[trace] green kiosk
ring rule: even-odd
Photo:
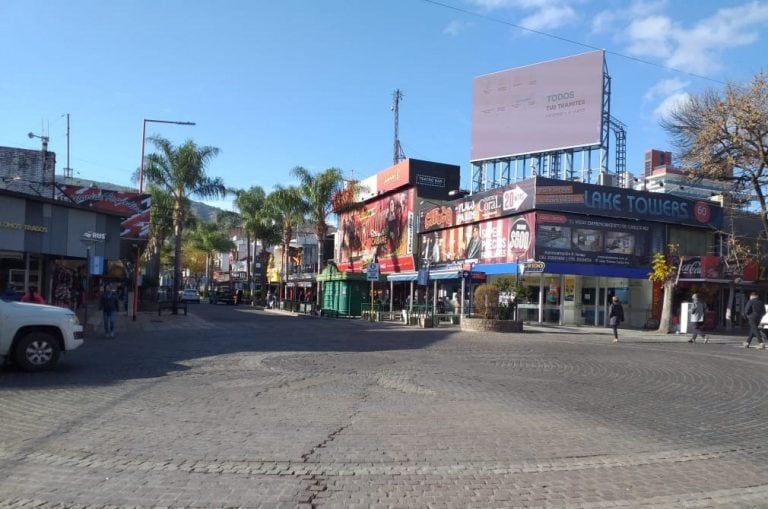
[[[368,290],[368,284],[365,273],[347,272],[340,272],[335,264],[329,263],[317,277],[318,284],[323,283],[322,308],[322,316],[343,317],[362,317],[363,304],[368,302],[369,297]]]

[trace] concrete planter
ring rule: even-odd
[[[462,319],[461,330],[482,332],[486,331],[495,332],[523,332],[523,322],[519,320],[501,320],[478,318],[466,318]]]

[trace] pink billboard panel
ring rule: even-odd
[[[471,161],[477,161],[562,149],[596,145],[600,143],[603,94],[604,53],[600,50],[579,55],[507,70],[474,78],[473,88],[471,143]]]

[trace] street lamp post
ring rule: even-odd
[[[171,124],[195,126],[196,122],[163,120],[155,119],[147,119],[143,119],[140,168],[139,181],[139,194],[143,193],[144,168],[145,156],[146,127],[147,123],[152,123]],[[132,318],[135,322],[138,309],[138,287],[140,263],[140,252],[137,247],[137,255],[136,262],[134,266],[134,291],[133,314]],[[179,276],[174,273],[174,277]]]
[[[139,182],[139,193],[143,193],[144,167],[144,162],[146,134],[146,127],[147,123],[158,123],[167,124],[186,125],[193,126],[197,124],[195,122],[175,121],[152,119],[144,119],[143,122],[142,136],[141,155]]]

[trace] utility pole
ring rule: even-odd
[[[397,164],[406,158],[399,140],[399,105],[400,101],[404,96],[400,89],[396,89],[393,95],[393,104],[391,109],[394,113],[394,135],[393,158],[393,164]]]

